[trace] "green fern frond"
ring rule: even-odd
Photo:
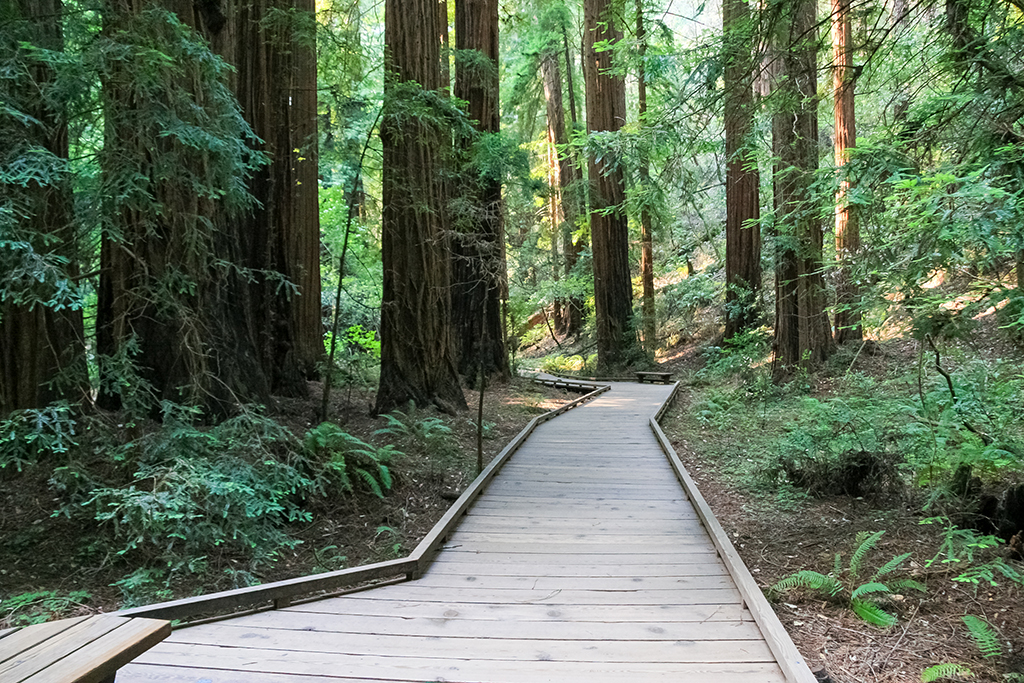
[[[855,579],[858,575],[865,556],[873,549],[885,532],[884,530],[867,534],[867,532],[862,532],[858,534],[856,540],[857,546],[850,560],[849,568],[849,572]]]
[[[393,480],[389,468],[385,465],[378,462],[377,466],[378,468],[378,475],[380,483],[383,489],[388,490],[392,489]]]
[[[385,426],[375,431],[374,434],[387,434],[391,435],[404,436],[410,434],[410,429],[407,424],[408,416],[397,409],[391,413],[381,415],[387,423]]]
[[[962,664],[954,663],[944,663],[929,667],[922,672],[921,677],[922,683],[932,683],[942,679],[958,677],[961,678],[973,678],[974,674],[968,667]]]
[[[1001,656],[1003,651],[998,634],[988,622],[982,618],[974,615],[966,615],[961,618],[967,627],[972,638],[985,658]]]
[[[380,485],[372,474],[367,470],[360,468],[356,468],[355,471],[359,478],[363,480],[370,489],[373,494],[380,498],[384,498],[384,495]]]
[[[904,579],[900,579],[888,582],[887,583],[892,592],[901,592],[907,589],[913,589],[923,593],[927,593],[927,586],[916,580],[908,578]]]
[[[842,591],[842,584],[833,577],[809,570],[803,570],[784,578],[770,588],[773,593],[784,592],[796,588],[804,588],[812,590],[826,592],[833,597]]]
[[[854,599],[869,595],[881,593],[890,594],[892,590],[884,584],[876,582],[868,582],[856,588],[852,593],[851,598]]]
[[[870,624],[884,628],[889,628],[897,623],[896,618],[883,610],[875,603],[857,598],[853,598],[850,604],[851,608],[861,619]]]
[[[873,576],[873,580],[891,573],[900,567],[905,561],[911,557],[912,553],[908,552],[894,557],[877,570]]]

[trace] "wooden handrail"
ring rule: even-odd
[[[407,580],[417,578],[425,572],[461,517],[500,469],[537,426],[594,398],[609,389],[609,385],[603,385],[563,406],[533,418],[506,446],[479,475],[426,536],[407,557],[368,565],[269,583],[118,611],[118,616],[158,618],[183,621],[216,614],[270,606],[276,608],[289,605],[292,600],[301,596],[324,591],[335,591],[371,581],[403,577]]]

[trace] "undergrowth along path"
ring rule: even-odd
[[[673,386],[613,382],[610,390],[586,404],[537,427],[470,508],[422,579],[181,629],[119,673],[118,683],[209,680],[213,683],[362,680],[521,683],[538,681],[583,682],[695,680],[710,683],[768,683],[815,680],[801,662],[776,656],[793,649],[787,635],[766,611],[731,561],[731,548],[697,492],[685,493],[688,475],[678,475],[649,420],[672,395]]]

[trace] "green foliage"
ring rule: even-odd
[[[76,421],[68,402],[57,402],[40,409],[33,409],[17,411],[0,421],[0,469],[12,467],[18,471],[37,462],[43,458],[67,454],[70,449],[76,446]]]
[[[966,665],[955,663],[944,663],[929,667],[923,670],[921,676],[922,683],[933,683],[942,679],[967,678],[974,678],[975,674]]]
[[[323,480],[317,486],[328,493],[335,490],[351,493],[357,484],[365,487],[377,497],[383,498],[385,492],[391,489],[393,482],[391,472],[387,464],[393,457],[400,454],[392,445],[376,447],[345,432],[335,423],[324,422],[308,431],[304,437],[303,446],[306,452],[316,464]]]
[[[9,627],[17,627],[43,623],[61,615],[71,609],[87,603],[93,596],[87,591],[77,590],[65,593],[50,591],[35,591],[18,594],[0,600],[0,625],[5,624]]]
[[[910,557],[912,553],[906,553],[895,556],[875,570],[865,582],[859,581],[865,560],[884,534],[884,530],[871,533],[862,532],[857,535],[854,549],[844,571],[841,554],[836,553],[834,570],[828,575],[810,570],[802,570],[784,578],[771,587],[770,594],[776,594],[795,589],[804,589],[823,594],[830,599],[845,604],[865,622],[883,628],[892,627],[898,620],[884,608],[889,596],[908,589],[926,592],[926,587],[916,580],[906,577],[881,580],[899,570]]]
[[[135,468],[127,485],[95,487],[82,504],[98,521],[110,525],[119,544],[119,555],[138,555],[169,566],[180,567],[180,558],[200,558],[217,548],[254,556],[257,562],[270,561],[279,549],[297,544],[282,528],[284,523],[309,520],[309,512],[300,507],[303,499],[315,490],[315,481],[307,473],[308,467],[296,456],[294,438],[278,424],[254,411],[247,411],[207,431],[200,431],[183,419],[181,413],[168,410],[163,428],[126,445],[116,456]]]
[[[999,634],[995,630],[987,621],[980,617],[973,615],[966,615],[961,618],[977,647],[985,658],[998,657],[1004,654]]]
[[[428,454],[447,455],[453,454],[457,448],[452,439],[452,429],[439,417],[417,417],[415,405],[411,402],[407,412],[395,410],[388,414],[381,415],[387,424],[373,433],[405,439],[410,444]]]

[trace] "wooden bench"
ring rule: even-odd
[[[7,683],[114,683],[117,669],[131,661],[168,636],[171,630],[169,621],[155,619],[122,617],[111,615],[97,615],[62,620],[0,632],[0,681]]]
[[[635,374],[639,383],[643,383],[646,381],[653,383],[662,383],[667,384],[672,382],[672,372],[660,372],[638,371]]]

